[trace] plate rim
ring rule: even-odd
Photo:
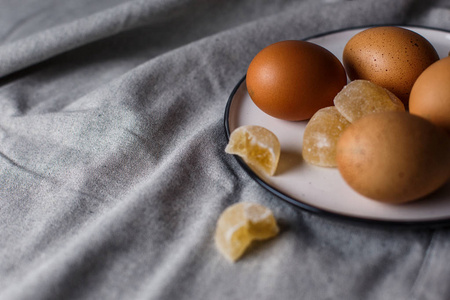
[[[237,162],[250,177],[253,180],[269,192],[284,201],[289,203],[294,206],[303,210],[317,215],[339,220],[368,225],[378,225],[391,227],[408,228],[438,228],[445,227],[450,225],[450,216],[431,220],[418,220],[414,221],[392,220],[386,220],[374,218],[361,217],[335,212],[309,204],[288,195],[267,183],[261,178],[246,164],[242,158],[237,155],[233,155]],[[309,36],[301,40],[305,41],[337,33],[380,26],[395,26],[400,27],[433,30],[450,34],[450,30],[425,26],[401,24],[385,24],[381,25],[369,25],[350,27],[329,31]],[[225,108],[224,117],[224,126],[226,138],[228,144],[231,132],[229,121],[231,104],[236,93],[246,78],[246,73],[234,87],[228,98]]]

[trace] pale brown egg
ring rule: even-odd
[[[357,192],[369,198],[383,202],[392,203],[403,203],[415,200],[423,197],[434,191],[446,183],[450,176],[450,139],[444,131],[425,119],[406,112],[381,112],[367,115],[359,119],[346,128],[338,140],[336,152],[336,159],[339,171],[346,182]]]
[[[345,46],[343,53],[343,63],[350,80],[363,79],[371,81],[389,90],[402,100],[406,108],[408,105],[408,101],[411,89],[418,76],[430,65],[439,59],[439,57],[436,51],[429,41],[417,33],[404,28],[392,26],[382,26],[380,27],[374,27],[361,31],[350,39]]]
[[[285,120],[296,121],[309,119],[321,108],[333,105],[333,100],[335,96],[347,82],[346,74],[343,65],[330,51],[314,43],[296,40],[290,40],[274,43],[261,50],[250,63],[247,71],[246,82],[248,93],[255,104],[264,112],[271,116]]]
[[[424,117],[433,123],[443,128],[450,134],[450,57],[446,57],[431,65],[419,76],[412,89],[409,104],[409,109],[410,113]]]

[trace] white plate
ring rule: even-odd
[[[266,127],[277,135],[280,141],[282,151],[277,172],[273,177],[262,177],[255,174],[240,158],[236,157],[241,166],[262,186],[282,199],[309,211],[334,216],[360,221],[405,225],[450,225],[450,182],[434,193],[421,200],[401,205],[392,205],[380,203],[362,196],[353,191],[343,180],[336,168],[323,168],[310,165],[303,161],[301,157],[302,141],[303,132],[307,121],[297,122],[284,121],[269,116],[256,107],[247,93],[244,76],[234,89],[228,101],[225,112],[225,126],[227,138],[234,129],[243,125],[258,125]],[[306,40],[323,46],[341,59],[344,47],[348,40],[358,32],[367,28],[356,28],[324,34]],[[405,28],[415,31],[429,40],[434,46],[441,58],[448,55],[450,48],[450,32],[428,28],[404,26]]]

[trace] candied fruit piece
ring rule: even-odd
[[[279,231],[276,221],[271,210],[264,206],[259,204],[247,202],[241,202],[230,206],[222,213],[218,220],[215,235],[215,241],[217,249],[228,259],[233,262],[240,258],[253,240],[264,240],[276,236]]]
[[[350,122],[340,114],[336,107],[330,106],[319,110],[315,113],[306,126],[303,137],[302,155],[305,161],[311,164],[323,167],[336,167],[336,146],[338,139],[345,128],[350,125]]]
[[[254,125],[247,125],[236,128],[231,134],[228,144],[225,149],[226,153],[238,155],[251,167],[257,171],[265,175],[274,175],[278,165],[281,149],[279,141],[275,134],[263,127]]]
[[[388,90],[367,80],[354,80],[345,86],[334,98],[334,104],[338,110],[348,121],[352,123],[363,116],[371,113],[389,111],[405,111],[405,108],[401,100]]]

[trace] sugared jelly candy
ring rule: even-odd
[[[401,100],[388,90],[367,80],[354,80],[345,86],[334,98],[334,104],[339,112],[350,122],[352,123],[363,116],[371,113],[389,111],[405,111],[405,108]]]
[[[345,118],[344,118],[334,106],[331,106],[318,110],[309,121],[305,129],[303,137],[302,156],[305,161],[311,164],[323,167],[336,167],[336,162],[335,158],[336,154],[336,147],[337,141],[343,130],[351,123]]]
[[[279,231],[276,221],[271,210],[260,204],[248,202],[242,202],[232,205],[223,211],[218,220],[215,235],[215,241],[217,249],[230,261],[235,261],[241,257],[253,240],[264,240],[276,236]]]

